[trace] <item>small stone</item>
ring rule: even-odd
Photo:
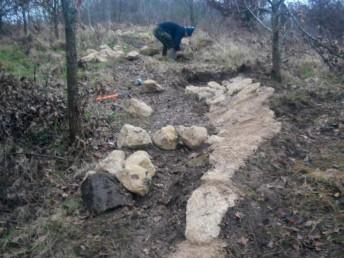
[[[153,109],[145,103],[135,98],[128,99],[130,100],[125,101],[124,105],[128,112],[133,115],[141,117],[148,117],[152,115],[153,111]]]
[[[161,92],[164,91],[164,88],[159,84],[155,81],[153,80],[145,80],[143,86],[143,88],[144,92],[151,93]]]
[[[85,178],[81,184],[81,195],[84,203],[88,210],[97,214],[101,213],[108,210],[123,206],[130,205],[132,202],[132,198],[117,181],[113,176],[109,174],[104,172],[99,172],[91,171],[87,173]]]
[[[224,138],[216,135],[213,135],[209,137],[207,141],[207,144],[211,145],[220,143],[224,141]]]
[[[147,46],[143,46],[140,50],[140,54],[147,56],[153,56],[159,54],[160,50],[159,49]]]
[[[155,145],[164,150],[175,150],[177,146],[178,140],[178,135],[176,130],[174,126],[169,125],[167,126],[162,128],[153,134],[152,139]]]
[[[207,85],[209,85],[207,86],[213,89],[221,91],[225,91],[226,89],[225,87],[221,85],[214,81],[210,81],[210,83],[209,81]]]
[[[119,148],[125,147],[134,148],[138,148],[145,147],[152,144],[152,141],[148,133],[144,129],[127,124],[125,124],[122,128],[120,132],[118,137],[117,144]]]
[[[191,149],[199,147],[203,144],[208,140],[208,133],[206,128],[204,127],[193,126],[191,127],[178,126],[177,129],[178,134],[185,145]]]
[[[99,170],[103,170],[115,176],[116,175],[121,171],[123,170],[124,166],[125,157],[125,153],[123,151],[117,150],[115,150],[111,152],[104,160],[100,161],[96,168],[97,172]]]
[[[126,57],[128,59],[126,60],[133,61],[138,59],[140,55],[139,52],[135,51],[132,51],[128,53]]]

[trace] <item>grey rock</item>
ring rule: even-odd
[[[81,185],[81,195],[84,203],[88,210],[97,214],[101,213],[108,210],[123,206],[130,205],[132,201],[131,195],[125,191],[123,187],[112,175],[105,172],[101,172],[89,171],[86,176]]]

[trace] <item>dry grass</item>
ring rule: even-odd
[[[212,37],[207,33],[203,31],[198,31],[195,35],[191,40],[191,50],[196,52],[194,56],[194,62],[205,63],[211,63],[218,64],[225,67],[235,69],[239,67],[244,64],[254,64],[258,60],[263,59],[266,54],[266,49],[263,48],[259,50],[257,44],[258,40],[252,38],[245,40],[243,37],[239,40],[231,36],[222,35],[216,38]]]

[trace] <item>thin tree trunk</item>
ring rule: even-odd
[[[122,6],[122,0],[119,0],[118,3],[118,9],[117,7],[118,13],[118,17],[117,15],[118,19],[119,24],[121,22],[121,18]]]
[[[27,35],[28,33],[28,29],[27,18],[26,11],[24,7],[22,7],[22,16],[23,22],[24,34]]]
[[[272,29],[272,68],[271,75],[273,79],[277,81],[281,81],[282,80],[281,71],[281,62],[280,41],[280,0],[273,0],[272,5],[272,15],[271,19]]]
[[[53,5],[53,16],[54,30],[55,38],[58,39],[59,39],[59,35],[58,22],[58,8],[59,8],[58,4],[58,0],[54,0]]]
[[[77,75],[77,61],[76,40],[77,18],[77,10],[75,5],[75,1],[67,0],[62,0],[62,4],[65,24],[66,46],[67,72],[68,112],[69,125],[70,139],[72,142],[80,135],[81,131],[80,112],[79,107],[79,97]]]
[[[194,1],[192,0],[188,0],[189,2],[189,9],[190,21],[192,26],[196,26],[195,12],[194,7]]]
[[[88,24],[91,29],[92,27],[92,23],[90,11],[91,2],[89,2],[87,6],[87,12]]]
[[[3,17],[4,16],[0,15],[0,34],[4,33],[3,32]]]

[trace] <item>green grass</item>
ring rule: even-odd
[[[314,76],[315,73],[313,65],[309,63],[305,63],[301,65],[300,70],[300,77],[304,79],[306,79]]]
[[[21,77],[23,76],[28,77],[33,77],[35,64],[33,63],[27,55],[25,55],[24,50],[16,44],[11,44],[13,45],[0,45],[0,67],[4,69],[6,71],[13,74],[13,75]]]

